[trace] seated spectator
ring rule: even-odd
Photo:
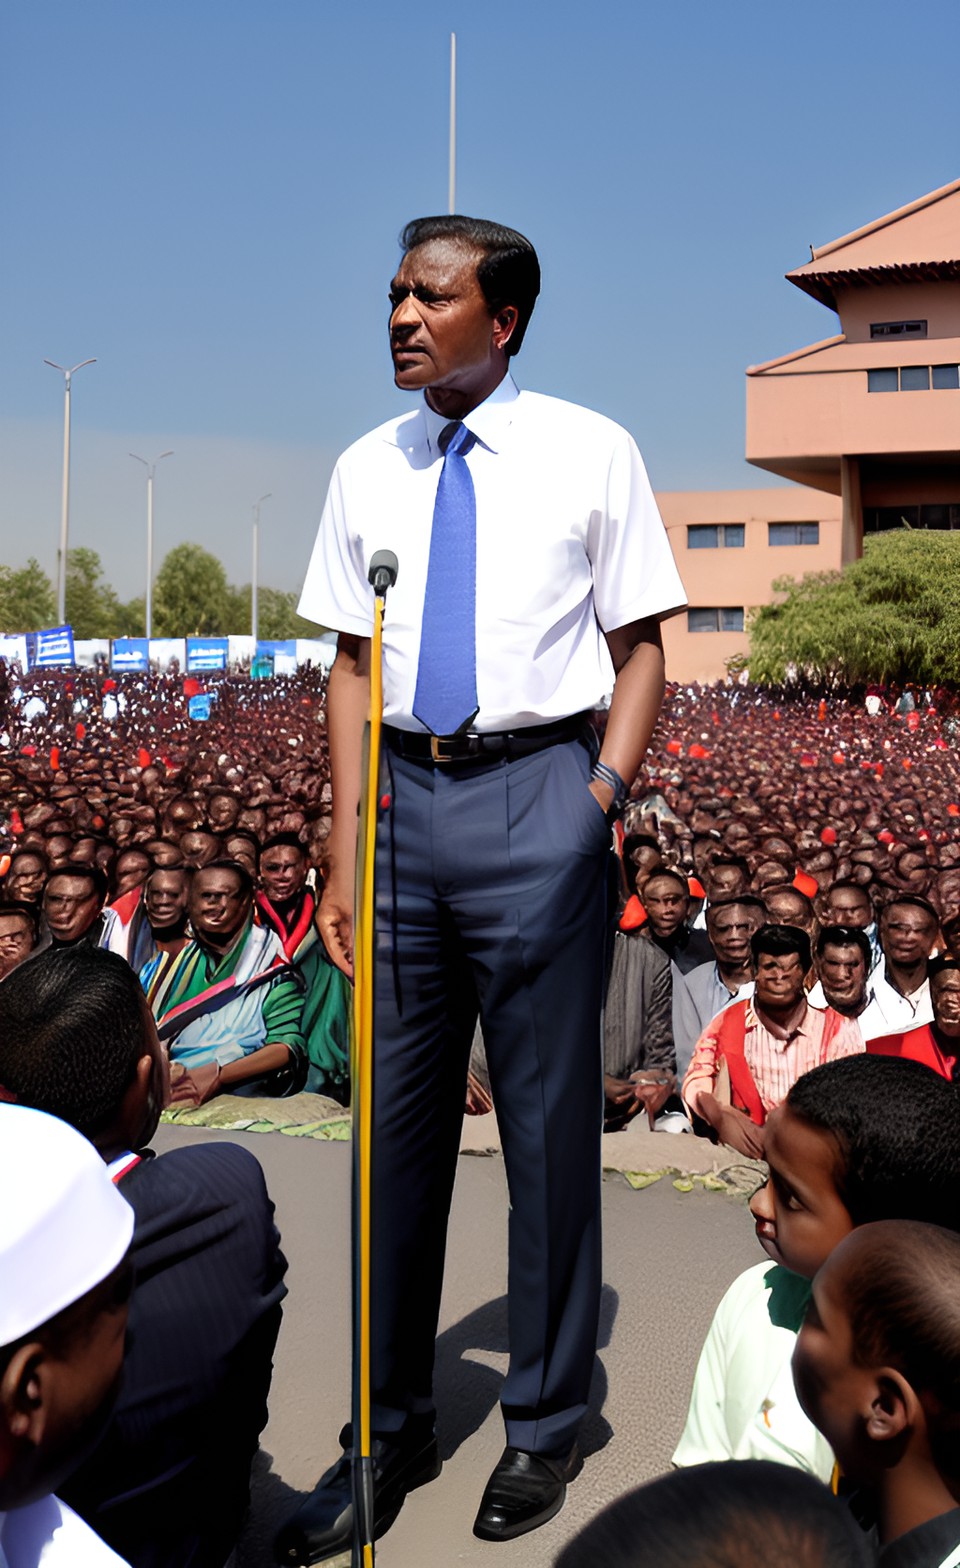
[[[131,1331],[119,1403],[99,1445],[65,1489],[70,1503],[136,1568],[179,1568],[185,1564],[222,1565],[238,1535],[246,1502],[250,1464],[265,1420],[273,1350],[279,1325],[285,1266],[259,1164],[247,1151],[229,1142],[186,1146],[155,1157],[146,1149],[156,1130],[166,1090],[166,1061],[134,973],[117,955],[80,947],[62,955],[43,954],[0,986],[0,1083],[5,1094],[60,1117],[90,1139],[135,1213]]]
[[[105,945],[122,956],[138,974],[162,952],[174,955],[186,945],[188,922],[187,910],[191,872],[191,868],[181,867],[152,870],[143,886],[131,889],[111,906],[116,917]]]
[[[872,974],[870,1003],[858,1020],[864,1040],[918,1028],[931,1022],[933,1014],[927,970],[928,959],[933,955],[938,932],[938,916],[930,903],[919,895],[903,894],[894,897],[883,909],[878,925],[883,958]]]
[[[0,1104],[0,1555],[4,1568],[121,1568],[122,1561],[54,1494],[97,1438],[115,1396],[122,1369],[131,1273],[128,1255],[135,1217],[88,1142],[60,1120],[19,1106]]]
[[[31,903],[0,903],[0,981],[30,955],[36,945],[38,937],[37,910]]]
[[[933,1016],[931,1023],[898,1034],[876,1037],[868,1043],[867,1050],[873,1054],[903,1057],[921,1062],[947,1079],[956,1080],[958,1060],[960,1056],[960,962],[949,953],[940,955],[928,961],[928,975]]]
[[[295,834],[281,833],[268,837],[260,854],[261,891],[255,897],[260,919],[278,934],[286,957],[301,975],[305,990],[301,1025],[309,1066],[304,1088],[333,1098],[348,1105],[350,1090],[349,1049],[350,984],[328,956],[315,923],[317,901],[306,883],[308,863],[305,849]]]
[[[609,1132],[621,1128],[640,1110],[645,1108],[651,1121],[676,1090],[676,1064],[671,1023],[672,1001],[671,961],[658,945],[644,939],[639,932],[616,931],[613,941],[603,1018],[605,1112],[604,1129]]]
[[[872,1500],[878,1518],[881,1568],[946,1568],[960,1561],[960,1509],[957,1505],[960,1449],[960,1239],[954,1230],[914,1221],[892,1220],[864,1226],[845,1239],[827,1258],[813,1282],[813,1306],[800,1330],[792,1362],[800,1404],[832,1445],[845,1477]]]
[[[827,926],[821,929],[816,944],[816,960],[817,982],[808,993],[808,1000],[812,1006],[823,1008],[828,1007],[848,1018],[859,1018],[868,1006],[872,993],[869,981],[872,952],[866,930],[857,927]]]
[[[23,849],[12,853],[10,866],[3,884],[3,895],[6,900],[37,905],[41,903],[44,886],[49,872],[49,865],[44,854],[36,849]]]
[[[213,863],[194,872],[188,908],[194,937],[177,955],[162,954],[143,971],[143,980],[162,1041],[169,1049],[174,1100],[198,1104],[221,1092],[276,1095],[293,1092],[301,1086],[306,1063],[301,1024],[303,997],[300,983],[273,930],[253,924],[253,882],[243,867],[227,861]]]
[[[81,944],[93,947],[106,945],[116,917],[113,911],[103,908],[107,890],[106,877],[96,864],[85,865],[67,861],[52,871],[44,889],[42,907],[45,928],[35,950],[37,954],[48,949],[61,950]]]
[[[729,1288],[716,1312],[699,1361],[687,1420],[673,1462],[685,1466],[723,1458],[768,1458],[811,1471],[825,1482],[832,1476],[834,1455],[798,1406],[789,1361],[810,1299],[810,1280],[849,1230],[881,1218],[922,1218],[960,1228],[960,1102],[953,1087],[917,1063],[860,1055],[816,1068],[797,1081],[783,1106],[771,1113],[765,1142],[769,1179],[750,1201],[759,1242],[769,1261],[748,1268]]]
[[[837,879],[821,898],[821,915],[823,925],[836,925],[864,930],[871,948],[871,969],[875,966],[881,956],[877,926],[871,899],[865,887],[851,880]]]
[[[751,997],[754,991],[754,966],[750,943],[753,936],[766,922],[763,901],[751,894],[741,894],[715,901],[707,907],[705,928],[716,958],[689,971],[684,977],[684,990],[690,1005],[680,1007],[684,1032],[676,1041],[678,1070],[682,1078],[689,1067],[696,1041],[710,1022],[733,1002]]]
[[[690,901],[687,880],[678,872],[662,868],[650,876],[643,889],[643,902],[648,918],[642,929],[643,937],[657,945],[683,974],[713,957],[712,950],[706,934],[692,930],[687,919]]]
[[[769,1112],[782,1102],[800,1075],[825,1062],[864,1051],[856,1021],[810,1007],[804,992],[804,977],[810,965],[810,950],[806,933],[792,926],[764,926],[750,941],[757,976],[754,998],[734,1003],[710,1023],[697,1042],[681,1091],[689,1110],[704,1121],[720,1141],[751,1157],[763,1158],[763,1127]]]
[[[868,1568],[873,1559],[866,1538],[844,1505],[813,1478],[771,1463],[748,1461],[699,1465],[669,1474],[617,1499],[587,1524],[556,1558],[555,1568],[769,1568],[773,1563],[788,1562],[795,1568]]]

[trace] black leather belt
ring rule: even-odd
[[[559,721],[502,732],[470,732],[444,737],[421,732],[408,731],[385,725],[383,731],[385,743],[395,753],[408,760],[431,765],[481,764],[501,760],[513,760],[530,755],[554,745],[583,736],[590,722],[588,713],[581,713]]]

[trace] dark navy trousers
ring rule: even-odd
[[[601,1277],[599,1140],[602,1121],[601,992],[609,826],[588,785],[591,760],[586,745],[574,739],[518,760],[468,768],[421,765],[385,751],[376,876],[373,1300],[374,1432],[397,1432],[409,1414],[433,1411],[432,1375],[448,1220],[463,1115],[468,1056],[479,1009],[509,1186],[509,1368],[501,1397],[509,1444],[546,1455],[569,1451],[586,1406],[595,1350]]]

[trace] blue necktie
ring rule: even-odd
[[[466,728],[477,714],[476,655],[476,510],[474,486],[465,457],[476,439],[462,423],[452,422],[441,431],[439,445],[444,457],[434,508],[413,714],[434,735],[447,736]]]

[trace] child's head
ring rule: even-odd
[[[617,1500],[582,1530],[560,1553],[554,1568],[691,1568],[766,1568],[779,1561],[789,1561],[793,1568],[863,1568],[873,1560],[864,1536],[849,1513],[820,1481],[798,1470],[766,1460],[716,1462],[679,1469]]]
[[[95,1440],[113,1400],[121,1371],[131,1272],[127,1257],[133,1230],[133,1212],[114,1186],[104,1163],[89,1141],[65,1123],[33,1109],[0,1104],[0,1511],[20,1507],[53,1490],[76,1465]]]
[[[845,1474],[860,1485],[872,1486],[901,1461],[913,1441],[929,1450],[930,1463],[953,1491],[960,1479],[960,1235],[932,1224],[894,1220],[862,1226],[837,1247],[815,1278],[812,1301],[793,1356],[794,1377],[801,1406],[831,1444]]]
[[[811,1279],[836,1245],[856,1226],[882,1219],[918,1219],[960,1230],[960,1093],[952,1084],[921,1064],[908,1060],[860,1054],[820,1066],[796,1081],[783,1105],[770,1114],[766,1124],[765,1155],[770,1171],[768,1182],[750,1201],[759,1240],[770,1258]]]

